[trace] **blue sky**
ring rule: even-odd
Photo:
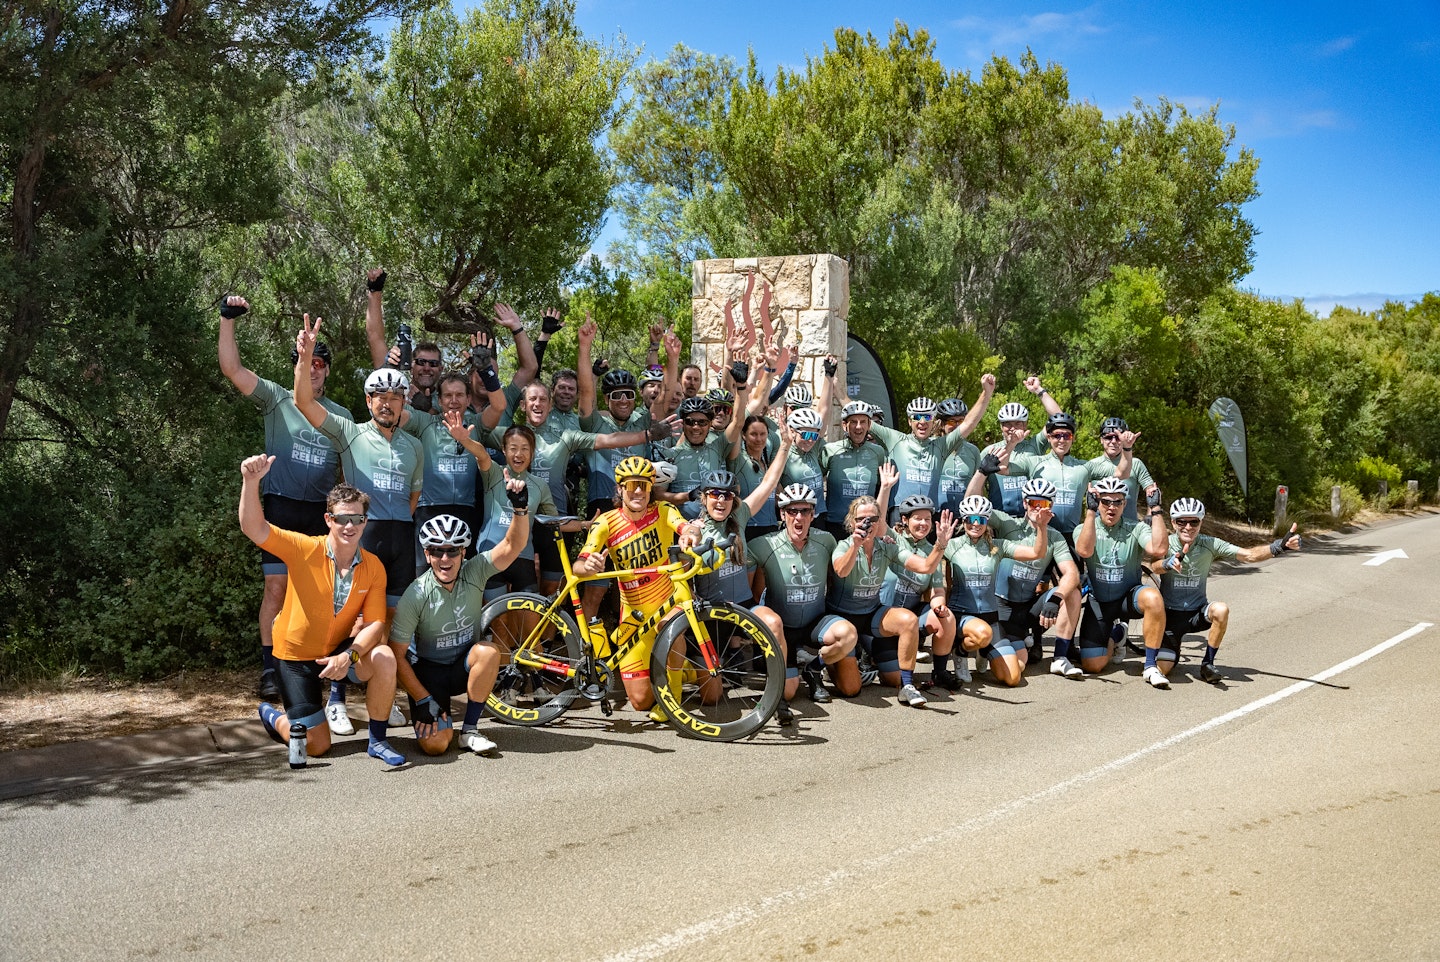
[[[837,0],[826,3],[736,1],[718,4],[616,0],[578,0],[579,23],[586,34],[624,37],[659,58],[677,43],[744,61],[751,47],[767,76],[778,63],[795,68],[822,52],[838,25],[886,36],[896,18],[929,31],[945,66],[976,72],[993,53],[1015,59],[1029,46],[1040,59],[1065,66],[1073,98],[1094,103],[1110,116],[1163,95],[1198,110],[1219,101],[1221,121],[1235,125],[1238,141],[1258,154],[1260,197],[1246,208],[1258,230],[1253,271],[1241,284],[1266,296],[1301,296],[1321,311],[1336,299],[1362,308],[1379,306],[1374,294],[1409,298],[1440,287],[1440,3],[1221,3],[1164,5],[1104,0],[1087,4],[1041,3],[902,2],[888,5]]]

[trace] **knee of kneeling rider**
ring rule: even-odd
[[[1136,604],[1145,615],[1157,614],[1163,616],[1164,612],[1163,599],[1159,591],[1153,587],[1145,586],[1139,592],[1136,599]]]
[[[1214,602],[1209,605],[1206,617],[1212,624],[1225,625],[1228,623],[1228,617],[1230,610],[1227,603],[1221,602]]]

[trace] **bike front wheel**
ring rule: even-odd
[[[569,707],[577,695],[573,671],[581,662],[583,647],[576,622],[568,612],[558,608],[549,611],[552,599],[532,592],[511,592],[494,599],[482,608],[478,625],[480,641],[496,646],[501,656],[497,679],[485,706],[487,713],[504,723],[528,727],[542,725],[554,720]]]
[[[670,725],[685,736],[714,741],[731,741],[754,734],[774,715],[784,693],[785,663],[781,648],[764,624],[748,609],[728,604],[717,604],[694,613],[700,628],[699,637],[687,618],[678,616],[663,628],[657,638],[651,660],[651,683],[658,704],[663,708]]]

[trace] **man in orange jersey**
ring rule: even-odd
[[[243,461],[239,519],[244,535],[286,563],[289,576],[285,599],[274,625],[274,656],[277,662],[283,712],[268,702],[261,702],[258,713],[269,734],[282,744],[288,740],[292,723],[307,726],[307,753],[318,756],[330,748],[331,734],[325,718],[321,684],[344,679],[367,683],[367,711],[371,720],[368,753],[391,767],[406,762],[386,741],[386,724],[395,695],[396,665],[385,635],[386,571],[377,558],[359,545],[368,517],[369,497],[351,485],[341,483],[329,492],[325,516],[327,535],[309,536],[278,528],[265,520],[259,497],[260,482],[275,461],[274,456],[256,455]],[[358,616],[364,625],[352,642],[349,636]]]

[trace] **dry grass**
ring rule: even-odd
[[[185,725],[224,721],[252,716],[257,702],[253,692],[257,673],[187,672],[158,682],[128,683],[67,676],[0,691],[0,751],[39,747],[57,743],[121,735]]]

